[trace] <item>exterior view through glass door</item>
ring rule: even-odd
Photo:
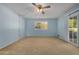
[[[74,17],[70,17],[68,20],[68,33],[69,37],[68,35],[69,39],[69,43],[70,42],[73,44],[77,45],[78,43],[78,26],[77,22],[78,22],[77,16],[72,16]]]

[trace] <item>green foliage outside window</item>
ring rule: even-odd
[[[75,18],[70,18],[68,21],[68,25],[69,29],[68,27],[69,31],[76,32],[77,32],[77,19]]]
[[[69,19],[68,22],[69,28],[76,28],[77,23],[76,25],[76,19]]]

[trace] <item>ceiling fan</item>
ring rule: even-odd
[[[40,4],[32,3],[32,5],[34,5],[37,9],[37,10],[43,14],[45,14],[45,13],[44,9],[52,7],[50,5],[46,6],[44,6]]]

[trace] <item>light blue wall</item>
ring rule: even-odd
[[[58,34],[59,38],[65,40],[66,42],[68,38],[67,37],[67,16],[62,16],[62,17],[58,19]]]
[[[19,23],[18,21],[19,25],[19,31],[18,29],[19,34],[19,38],[21,38],[25,37],[25,22],[23,17],[19,16]]]
[[[26,24],[25,26],[26,30],[25,28],[26,33],[25,31],[26,36],[57,36],[57,19],[26,19],[25,22]],[[34,27],[34,23],[37,21],[47,21],[48,23],[48,30],[35,30]]]
[[[1,5],[0,6],[0,48],[2,48],[8,46],[10,44],[11,44],[16,41],[21,37],[23,36],[24,26],[23,18],[17,15],[13,12],[7,8]]]
[[[68,28],[68,20],[69,14],[70,14],[79,9],[79,4],[77,4],[69,10],[67,11],[69,12],[67,12],[58,19],[58,31],[57,29],[59,37],[59,38],[64,39],[62,40],[68,41],[68,34],[67,30],[68,32],[67,26]]]

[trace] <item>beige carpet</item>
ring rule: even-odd
[[[0,50],[0,54],[3,55],[3,54],[6,55],[6,54],[11,55],[9,54],[14,55],[60,55],[63,54],[61,55],[67,54],[65,55],[70,54],[79,54],[79,48],[77,48],[72,45],[68,43],[58,39],[59,38],[47,37],[30,37],[28,38],[22,39],[11,45],[5,48]]]

